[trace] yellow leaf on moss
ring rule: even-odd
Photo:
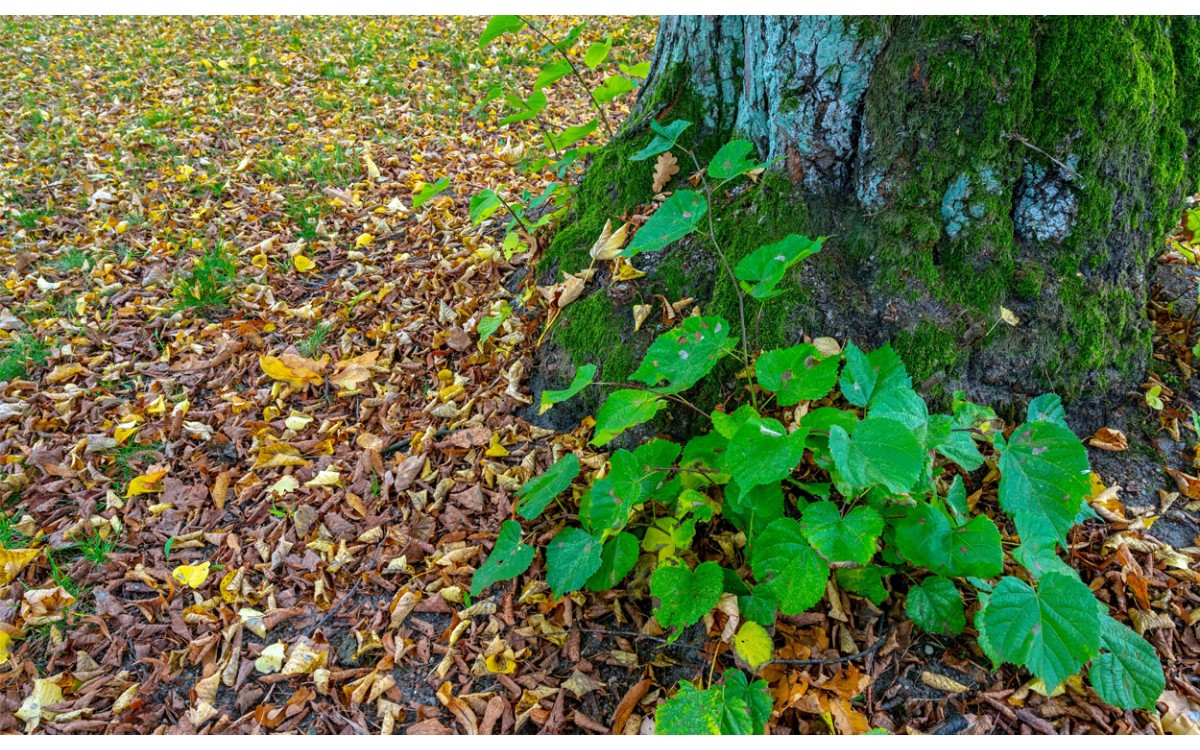
[[[280,357],[268,355],[260,355],[260,364],[265,374],[275,380],[284,382],[296,389],[304,389],[308,384],[321,385],[324,381],[318,371],[321,367],[317,362],[297,355],[285,354]]]
[[[163,488],[162,480],[166,473],[166,469],[160,469],[149,473],[137,476],[130,481],[125,497],[130,498],[138,495],[162,492]]]
[[[205,583],[208,577],[210,568],[210,561],[204,561],[197,564],[190,564],[178,566],[172,573],[172,577],[180,583],[188,586],[192,588],[197,588]]]
[[[313,270],[316,266],[315,262],[306,256],[301,254],[299,254],[292,257],[294,267],[300,272],[305,273]]]

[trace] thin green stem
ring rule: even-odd
[[[620,383],[605,381],[594,381],[592,385],[624,388],[651,393],[664,397],[688,407],[697,413],[711,420],[711,416],[689,401],[676,394],[669,394],[658,391],[648,387],[625,383]]]

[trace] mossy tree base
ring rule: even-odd
[[[576,217],[558,235],[541,263],[544,276],[585,267],[588,249],[606,220],[627,217],[651,199],[652,162],[629,163],[626,156],[644,144],[649,119],[694,121],[686,137],[703,160],[730,137],[749,137],[774,165],[761,181],[718,198],[717,233],[731,261],[790,232],[831,236],[823,252],[788,278],[789,293],[750,314],[752,341],[763,348],[791,343],[804,335],[849,338],[869,347],[891,340],[925,390],[935,398],[961,388],[980,401],[1015,405],[1050,389],[1070,400],[1094,400],[1131,387],[1144,371],[1151,344],[1144,310],[1151,264],[1186,192],[1197,188],[1196,141],[1200,124],[1200,25],[1192,18],[981,18],[664,17],[649,79],[624,130],[597,158],[581,188]],[[628,284],[609,284],[570,307],[553,337],[571,363],[599,362],[606,380],[623,378],[635,367],[648,341],[664,328],[653,319],[640,336],[632,336],[632,304],[694,296],[706,313],[736,318],[735,290],[701,241],[686,241],[636,261],[650,275]],[[1002,305],[1021,319],[1016,327],[1000,321]],[[552,386],[570,374],[550,372]]]

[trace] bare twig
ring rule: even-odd
[[[1064,163],[1047,152],[1034,144],[1024,136],[1017,133],[1006,133],[1002,136],[1007,140],[1017,141],[1034,151],[1040,153],[1059,167],[1067,174],[1074,179],[1080,179],[1080,175]]]

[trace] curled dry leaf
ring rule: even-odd
[[[1126,436],[1119,430],[1105,427],[1098,430],[1089,441],[1090,446],[1098,449],[1115,452],[1124,451],[1128,449],[1128,442]]]
[[[625,223],[614,232],[611,220],[607,220],[601,234],[589,252],[590,257],[598,261],[605,261],[615,259],[620,253],[626,240],[629,224]]]

